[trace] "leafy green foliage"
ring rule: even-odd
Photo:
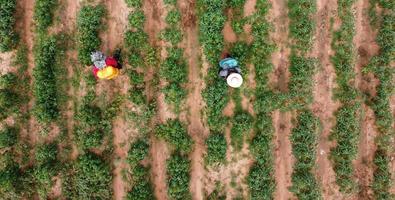
[[[168,192],[170,199],[177,200],[186,200],[191,199],[191,196],[189,192],[189,178],[190,162],[187,157],[185,157],[181,155],[176,154],[171,156],[169,160],[167,162],[167,170],[169,178],[168,183]]]
[[[57,144],[55,143],[50,143],[52,144],[38,146],[36,150],[35,155],[36,165],[42,165],[46,163],[53,163],[56,161],[57,157],[58,150],[57,149]]]
[[[207,155],[205,158],[206,162],[208,165],[216,163],[225,161],[226,159],[226,155],[227,147],[226,140],[223,134],[213,133],[214,134],[210,134],[205,143],[206,143],[207,149]]]
[[[56,59],[58,46],[57,41],[55,37],[45,37],[39,40],[34,53],[35,63],[35,67],[33,72],[34,80],[34,88],[33,90],[35,98],[35,107],[36,111],[35,114],[37,118],[40,122],[49,122],[58,118],[59,114],[57,90],[58,91],[56,83]]]
[[[312,40],[314,32],[314,28],[315,26],[314,21],[312,18],[316,11],[316,2],[312,0],[288,0],[288,6],[289,10],[288,14],[290,21],[289,30],[290,28],[290,35],[296,43],[293,44],[293,48],[297,49],[305,53],[311,48],[312,44]]]
[[[394,48],[395,38],[393,31],[395,16],[393,12],[395,9],[395,3],[390,1],[383,0],[381,1],[377,1],[382,8],[389,9],[382,15],[379,32],[376,39],[377,43],[380,47],[380,54],[373,58],[368,67],[372,69],[376,77],[381,81],[377,89],[377,96],[372,99],[372,107],[376,116],[376,125],[380,133],[380,135],[376,138],[377,148],[374,159],[374,163],[376,166],[372,186],[376,199],[394,199],[395,195],[390,193],[391,182],[390,157],[392,151],[391,147],[393,146],[391,139],[394,135],[392,124],[394,120],[391,114],[390,103],[390,99],[394,92],[394,81],[393,83],[394,70],[390,62],[394,60]]]
[[[141,165],[138,165],[134,168],[133,173],[133,179],[134,184],[131,190],[127,195],[127,199],[130,200],[149,200],[154,199],[152,186],[148,178],[146,177],[149,177],[149,173],[148,169]]]
[[[143,11],[137,10],[139,11],[135,11],[128,16],[129,24],[132,27],[137,27],[142,28],[144,26],[145,16]]]
[[[13,127],[6,127],[0,131],[0,149],[3,148],[10,147],[16,144],[17,143],[18,135],[18,129],[17,129]]]
[[[338,10],[340,19],[342,20],[342,24],[339,29],[334,34],[331,48],[337,50],[331,59],[336,71],[338,88],[335,95],[343,104],[336,113],[336,125],[331,136],[331,137],[337,141],[337,146],[331,150],[331,157],[336,175],[336,181],[340,188],[341,192],[348,193],[355,189],[355,183],[352,178],[353,170],[352,160],[356,157],[357,151],[358,138],[360,131],[360,104],[357,97],[360,95],[350,82],[355,77],[354,73],[353,58],[353,37],[355,33],[354,28],[354,17],[351,8],[354,1],[342,0],[338,2]]]
[[[140,0],[125,0],[126,4],[127,2],[128,7],[132,7],[139,8],[142,6],[142,1]]]
[[[58,4],[58,0],[36,0],[35,2],[34,13],[34,17],[33,17],[35,22],[37,31],[40,33],[44,33],[52,23],[53,21],[54,10]]]
[[[89,153],[79,157],[77,162],[75,166],[76,168],[75,175],[73,178],[71,185],[70,186],[74,192],[73,197],[79,199],[112,199],[112,186],[111,188],[112,178],[110,166],[106,162],[96,155],[91,153]]]
[[[143,140],[140,139],[132,144],[130,151],[129,149],[128,158],[128,163],[133,166],[137,164],[138,162],[142,160],[147,156],[149,148],[149,143],[148,145],[147,141]]]
[[[319,122],[310,111],[302,111],[297,118],[297,123],[294,129],[293,127],[291,138],[293,155],[295,156],[296,161],[292,175],[292,185],[290,189],[299,199],[304,199],[317,200],[322,199],[318,183],[316,181],[312,171],[315,165],[316,157],[317,142],[317,138]]]
[[[91,52],[95,50],[100,46],[101,42],[99,36],[99,31],[102,26],[101,22],[103,17],[105,13],[105,7],[98,5],[100,6],[83,6],[78,15],[77,21],[78,41],[78,58],[81,63],[85,65],[91,65],[90,56]]]
[[[176,10],[170,10],[167,15],[165,20],[167,24],[171,27],[178,26],[181,20],[181,15],[180,11]]]
[[[0,0],[0,48],[0,52],[5,52],[10,50],[13,48],[17,41],[17,36],[14,30],[15,22],[15,18],[14,13],[16,10],[17,3],[16,0]]]
[[[191,151],[193,142],[188,134],[186,129],[182,123],[178,120],[169,120],[164,124],[158,125],[156,129],[156,135],[161,138],[163,138],[167,142],[173,145],[177,151],[180,151],[184,153],[188,153]]]
[[[14,87],[17,82],[17,76],[15,74],[11,73],[7,73],[7,74],[1,76],[0,79],[0,87],[1,89],[10,88]]]
[[[235,149],[239,150],[242,148],[244,137],[244,135],[248,135],[249,132],[253,125],[253,121],[252,116],[245,112],[237,112],[234,117],[232,123],[233,121],[233,125],[231,131],[231,138],[232,144]]]

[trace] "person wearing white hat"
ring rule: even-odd
[[[234,58],[228,57],[219,62],[220,69],[219,70],[219,76],[226,80],[227,84],[231,87],[235,88],[239,88],[242,84],[243,83],[243,79],[241,75],[241,70],[239,66],[238,67],[238,62]]]

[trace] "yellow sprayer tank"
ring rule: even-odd
[[[103,69],[98,71],[97,76],[98,78],[103,79],[112,79],[119,75],[119,69],[111,66],[107,66]]]

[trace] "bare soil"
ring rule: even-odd
[[[183,13],[182,19],[185,35],[183,47],[185,49],[185,53],[184,57],[187,58],[189,68],[188,70],[189,74],[188,77],[189,81],[187,86],[189,93],[187,103],[189,109],[188,118],[188,132],[194,141],[194,149],[190,156],[191,162],[191,172],[190,189],[193,199],[200,200],[204,199],[203,187],[204,188],[203,180],[205,172],[204,167],[204,160],[203,155],[205,151],[205,146],[204,141],[208,134],[209,130],[204,126],[205,122],[203,120],[201,113],[205,105],[201,93],[205,86],[203,80],[200,63],[200,47],[198,37],[198,31],[195,10],[195,1],[179,1],[179,6],[181,13]]]
[[[339,102],[333,100],[333,89],[336,88],[336,75],[332,64],[329,57],[333,55],[333,51],[331,48],[332,35],[330,29],[330,20],[335,17],[336,13],[337,3],[335,0],[317,0],[316,29],[316,41],[312,52],[313,56],[318,58],[320,62],[320,66],[314,77],[314,87],[313,92],[314,102],[311,109],[315,115],[319,118],[322,123],[322,131],[318,139],[317,160],[316,159],[317,167],[315,171],[315,176],[322,186],[322,191],[324,199],[332,199],[334,200],[343,198],[338,186],[335,182],[335,174],[333,170],[332,164],[329,158],[330,149],[334,147],[334,143],[329,140],[329,136],[333,127],[335,124],[334,112],[339,108],[340,104]]]
[[[234,32],[232,28],[230,19],[232,18],[232,11],[230,8],[227,13],[228,16],[228,20],[225,22],[223,30],[224,41],[227,43],[233,43],[237,41],[237,36],[235,32]]]
[[[275,150],[274,155],[275,160],[274,162],[276,167],[274,169],[275,172],[276,190],[274,194],[275,199],[296,199],[292,193],[287,189],[292,185],[291,178],[292,173],[293,169],[293,165],[295,161],[293,157],[291,143],[289,139],[291,134],[292,124],[291,125],[292,115],[290,112],[281,112],[277,110],[272,114],[273,123],[275,132],[274,137]]]
[[[379,47],[375,42],[376,36],[377,35],[370,26],[370,22],[367,11],[369,7],[369,1],[359,0],[355,3],[356,13],[355,12],[356,24],[355,22],[356,29],[356,34],[353,41],[357,50],[357,55],[355,68],[356,76],[355,85],[363,92],[368,94],[373,98],[376,94],[376,87],[379,83],[377,79],[371,74],[366,75],[362,73],[363,68],[368,64],[371,58],[378,53]],[[370,186],[372,182],[373,178],[374,165],[372,163],[374,157],[374,153],[376,148],[374,140],[378,133],[375,127],[375,117],[373,111],[365,105],[364,108],[365,115],[361,123],[362,126],[362,130],[359,143],[358,153],[358,157],[354,164],[356,179],[360,186],[360,190],[356,198],[362,198],[373,199],[373,192]]]
[[[16,72],[16,68],[12,66],[12,58],[14,57],[15,53],[12,51],[4,53],[0,53],[0,76],[10,73],[14,73]]]

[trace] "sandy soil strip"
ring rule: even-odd
[[[292,185],[291,178],[294,160],[292,153],[292,147],[289,139],[292,127],[291,120],[293,115],[289,112],[284,113],[277,110],[272,115],[273,124],[275,132],[274,135],[275,150],[274,154],[275,172],[276,190],[274,194],[275,199],[294,199],[293,194],[287,189]],[[288,16],[287,1],[283,0],[271,0],[272,7],[269,12],[270,20],[274,25],[275,31],[270,33],[270,36],[277,46],[279,50],[272,54],[272,62],[274,66],[274,72],[269,75],[269,82],[273,89],[283,92],[287,92],[290,75],[289,70],[288,72],[290,51],[288,37],[289,29],[288,31],[289,21]]]
[[[356,73],[356,78],[355,85],[363,92],[375,96],[376,94],[376,87],[379,81],[372,75],[374,74],[366,75],[362,74],[363,67],[367,65],[372,57],[378,53],[379,47],[375,42],[375,39],[377,34],[371,29],[367,11],[369,7],[369,2],[364,0],[359,0],[355,3],[356,11],[355,16],[356,34],[353,41],[357,50],[357,56],[355,69]],[[379,134],[375,127],[375,117],[373,111],[365,105],[363,108],[365,115],[361,123],[361,134],[359,144],[357,160],[353,162],[358,185],[360,186],[360,190],[356,198],[362,198],[373,199],[373,192],[371,187],[370,187],[373,180],[373,172],[374,168],[373,161],[376,147],[374,141],[375,137]]]
[[[158,199],[164,200],[168,199],[167,192],[166,161],[169,157],[170,153],[167,148],[166,142],[158,139],[153,135],[151,138],[151,145],[150,154],[151,160],[151,172],[154,189],[155,197]],[[156,0],[145,0],[143,4],[143,8],[146,19],[144,30],[148,33],[149,37],[149,41],[151,45],[155,46],[159,46],[162,51],[160,55],[163,55],[163,51],[165,47],[165,43],[159,40],[158,36],[160,32],[166,25],[164,22],[164,18],[166,15],[166,11],[165,6],[162,0],[154,1]],[[158,118],[160,123],[165,122],[169,116],[166,105],[164,102],[164,94],[159,93],[157,97],[158,109]],[[156,66],[151,66],[148,72],[146,77],[146,81],[148,81],[147,88],[147,95],[150,97],[156,98],[153,87],[157,87],[151,85],[151,81],[154,75],[157,71]]]
[[[276,190],[274,194],[275,199],[283,200],[287,199],[295,199],[294,195],[287,189],[292,185],[291,178],[292,173],[293,169],[294,159],[292,153],[292,146],[289,138],[291,134],[292,124],[291,125],[292,115],[290,112],[281,112],[276,109],[272,116],[275,133],[274,135],[275,149],[274,155],[275,161],[275,172]]]
[[[330,21],[336,14],[337,3],[336,0],[317,0],[316,31],[316,42],[312,54],[320,60],[320,68],[314,77],[314,88],[313,90],[314,102],[312,106],[312,110],[317,117],[321,120],[323,128],[318,140],[317,165],[315,172],[317,178],[320,182],[322,190],[323,199],[334,200],[341,199],[343,195],[339,192],[339,188],[336,184],[335,174],[329,158],[330,149],[334,146],[333,142],[329,141],[329,136],[333,127],[335,124],[334,112],[340,107],[339,102],[333,100],[333,90],[336,86],[335,80],[336,76],[334,68],[329,58],[334,54],[331,48],[332,33],[331,32]]]
[[[190,156],[191,162],[191,171],[190,190],[192,194],[192,199],[197,200],[201,200],[204,198],[203,187],[203,179],[205,172],[203,154],[205,150],[205,146],[204,141],[208,134],[208,129],[204,126],[204,122],[201,115],[201,111],[205,105],[201,93],[205,85],[201,77],[200,54],[200,47],[198,37],[198,31],[195,10],[195,1],[179,1],[179,5],[182,15],[182,25],[184,29],[185,36],[185,40],[183,45],[185,50],[185,59],[187,57],[189,69],[188,68],[189,76],[188,89],[189,93],[187,103],[189,109],[188,122],[189,120],[188,131],[195,143],[193,151]]]

